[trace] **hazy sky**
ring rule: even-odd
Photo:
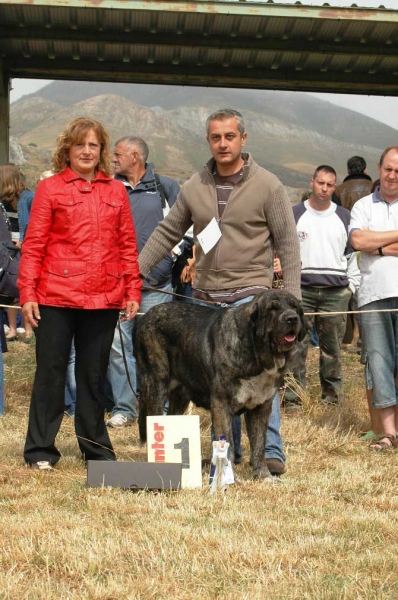
[[[343,94],[322,94],[318,93],[313,95],[317,97],[356,111],[381,121],[389,125],[398,129],[398,97],[363,96]],[[36,91],[48,83],[48,81],[42,80],[14,79],[12,83],[13,87],[11,94],[11,102],[15,101],[24,95],[32,93]],[[377,7],[382,5],[386,8],[392,8],[396,9],[398,5],[398,0],[356,0],[356,4],[360,7]],[[331,7],[350,7],[355,1],[352,0],[327,0]],[[302,0],[303,5],[323,6],[324,0]],[[297,0],[282,0],[278,4],[294,4]]]

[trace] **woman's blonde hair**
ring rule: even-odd
[[[22,191],[26,186],[21,172],[18,166],[13,163],[7,163],[0,167],[0,192],[1,200],[10,204],[12,210],[16,211],[19,198]]]
[[[106,175],[110,176],[112,174],[111,157],[111,144],[110,137],[101,124],[97,121],[92,119],[82,117],[73,120],[68,123],[64,132],[57,138],[57,146],[52,157],[52,169],[55,173],[59,173],[65,170],[69,163],[69,149],[75,144],[83,142],[90,130],[94,131],[101,146],[99,163],[96,172],[99,170]]]

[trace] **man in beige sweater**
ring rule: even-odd
[[[196,252],[196,273],[193,285],[193,295],[196,299],[216,302],[215,307],[222,306],[232,307],[250,301],[257,294],[272,286],[274,252],[280,257],[285,288],[300,299],[300,251],[292,209],[284,187],[277,177],[257,164],[249,154],[242,152],[247,140],[243,118],[239,112],[231,109],[222,109],[212,114],[207,120],[207,137],[212,157],[202,170],[183,185],[175,203],[167,217],[154,231],[140,255],[139,262],[142,275],[146,276],[153,266],[166,256],[192,225]],[[280,432],[280,417],[279,398],[275,395],[267,436],[266,458],[271,474],[280,475],[285,471],[285,459]],[[235,416],[234,425],[235,462],[239,462],[240,438],[240,418]]]

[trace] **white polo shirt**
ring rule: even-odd
[[[374,301],[392,297],[398,297],[398,257],[373,255],[361,250],[360,262],[361,280],[359,291],[358,305],[362,306]],[[352,208],[349,233],[355,230],[368,229],[372,231],[381,231],[398,230],[398,200],[389,203],[382,199],[377,188],[375,192],[357,201]]]

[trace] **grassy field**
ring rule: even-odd
[[[253,481],[247,458],[247,442],[245,437],[245,461],[234,470],[239,482],[224,494],[208,495],[207,473],[203,473],[203,489],[158,493],[143,491],[136,493],[114,489],[87,489],[85,468],[80,460],[71,419],[64,419],[58,438],[58,446],[63,455],[58,468],[50,474],[34,473],[23,465],[22,455],[30,390],[34,368],[33,347],[16,342],[5,357],[7,414],[0,421],[0,599],[20,600],[222,599],[369,599],[385,600],[398,598],[398,501],[397,454],[370,452],[367,443],[359,441],[360,432],[368,428],[362,370],[356,355],[344,355],[347,403],[341,408],[323,408],[318,403],[319,392],[316,369],[316,349],[310,352],[310,383],[303,413],[290,417],[283,413],[283,432],[288,460],[288,471],[279,484]],[[146,449],[139,448],[136,424],[126,429],[110,432],[120,460],[146,461]],[[208,414],[201,412],[203,457],[208,455],[210,443]]]

